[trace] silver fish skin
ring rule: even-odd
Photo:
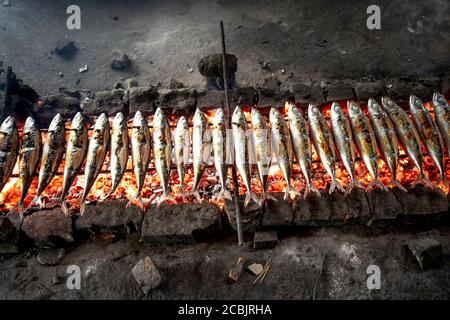
[[[330,195],[336,189],[342,192],[346,192],[336,179],[335,172],[335,158],[334,143],[326,121],[323,117],[318,107],[313,104],[309,104],[308,111],[308,116],[312,141],[316,151],[325,169],[330,176],[332,180],[329,190]]]
[[[199,194],[198,189],[199,184],[202,178],[210,157],[211,153],[212,136],[208,126],[207,120],[205,114],[199,109],[197,109],[194,115],[193,122],[193,135],[192,139],[193,159],[194,178],[193,187],[191,190],[191,192],[200,203],[202,200]]]
[[[138,200],[138,204],[143,212],[145,209],[141,194],[145,179],[146,174],[150,160],[151,142],[150,132],[147,121],[140,111],[137,111],[133,119],[131,139],[131,154],[134,174],[137,182],[137,192],[128,203],[127,207],[131,206],[132,201],[136,199]]]
[[[289,199],[289,194],[294,192],[292,189],[291,181],[290,181],[292,173],[293,157],[293,149],[289,131],[283,117],[280,112],[277,108],[272,107],[270,111],[269,117],[271,128],[271,136],[272,148],[273,152],[287,184],[287,187],[285,191],[285,199]]]
[[[180,182],[180,186],[183,196],[185,193],[184,179],[186,174],[186,166],[188,165],[190,154],[190,148],[191,142],[189,129],[188,124],[186,117],[181,116],[178,121],[176,129],[174,135],[174,158]]]
[[[217,197],[231,200],[231,195],[227,188],[226,183],[227,178],[228,174],[227,151],[227,133],[226,116],[224,110],[220,108],[216,110],[213,120],[212,141],[215,167],[219,177],[221,185],[221,190]]]
[[[111,132],[110,155],[110,171],[112,183],[111,189],[105,197],[106,198],[110,197],[115,191],[119,185],[122,179],[127,167],[129,155],[129,140],[127,123],[125,118],[123,114],[120,112],[115,115],[112,124]]]
[[[251,199],[259,204],[259,200],[256,195],[251,188],[251,177],[249,157],[249,150],[248,148],[249,144],[247,132],[247,122],[244,114],[239,106],[237,106],[234,111],[232,117],[232,124],[233,140],[235,151],[235,164],[247,189],[244,204],[245,208],[248,205]],[[233,186],[236,188],[239,186]]]
[[[89,142],[85,167],[85,177],[83,194],[82,194],[80,202],[80,215],[84,214],[86,198],[95,182],[101,170],[108,150],[110,139],[110,128],[108,119],[106,114],[102,113],[95,122],[92,134]]]
[[[438,93],[434,93],[433,98],[433,102],[435,118],[436,123],[439,129],[447,150],[447,156],[450,157],[450,107],[447,100],[442,94]]]
[[[353,135],[361,157],[367,169],[374,179],[365,190],[368,191],[376,187],[378,187],[383,190],[387,188],[378,180],[378,160],[376,139],[372,128],[368,119],[360,107],[359,104],[354,101],[348,101],[347,107]]]
[[[391,99],[385,96],[386,97],[382,97],[382,105],[384,109],[393,123],[398,138],[406,152],[419,170],[419,176],[413,184],[413,188],[416,184],[421,183],[427,186],[432,186],[429,180],[425,176],[422,167],[423,160],[422,151],[420,145],[420,137],[411,119],[407,113]]]
[[[19,140],[18,131],[13,117],[9,116],[3,122],[0,127],[0,193],[8,181],[12,173],[17,160],[17,158],[19,147]]]
[[[21,184],[21,194],[19,202],[16,205],[11,212],[18,211],[20,216],[20,221],[22,221],[24,208],[23,204],[37,169],[41,155],[42,145],[42,140],[40,132],[36,122],[32,117],[28,117],[23,128],[22,142],[19,154],[19,173]]]
[[[431,158],[438,168],[441,177],[441,181],[447,184],[444,171],[442,140],[440,133],[431,116],[424,106],[422,101],[415,96],[411,94],[409,104],[411,113],[419,135],[427,150],[428,154]]]
[[[64,154],[66,141],[65,125],[63,119],[59,113],[52,119],[52,120],[49,126],[42,152],[42,155],[40,163],[40,167],[38,187],[36,196],[32,201],[29,206],[30,207],[36,204],[42,208],[44,205],[41,199],[41,195],[56,173],[62,160]]]
[[[266,199],[271,199],[276,201],[276,198],[267,193],[267,181],[271,165],[272,156],[271,141],[271,132],[266,120],[261,114],[258,109],[254,107],[251,112],[252,134],[256,163],[258,170],[258,175],[262,186],[261,203],[264,203]]]
[[[63,179],[63,191],[61,195],[61,207],[66,216],[70,213],[64,200],[81,168],[85,159],[87,152],[89,139],[86,126],[86,123],[81,113],[79,111],[72,120],[71,129],[69,134],[65,156]]]
[[[398,141],[395,131],[394,125],[387,114],[378,103],[375,99],[370,98],[368,101],[368,113],[377,143],[383,157],[390,171],[392,177],[389,186],[396,187],[406,192],[406,190],[396,178],[399,158]]]
[[[348,194],[356,187],[362,187],[355,177],[355,147],[351,127],[349,120],[339,104],[337,102],[333,102],[330,111],[330,119],[335,145],[337,150],[344,165],[350,176],[351,181],[347,188],[346,194]]]
[[[162,110],[158,108],[155,113],[153,120],[153,151],[156,170],[160,178],[162,189],[163,187],[163,194],[158,201],[158,206],[162,204],[165,201],[171,199],[170,192],[169,183],[172,159],[171,156],[172,145],[171,140],[171,133],[168,121],[166,116]]]

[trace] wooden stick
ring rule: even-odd
[[[258,273],[258,275],[254,282],[252,283],[254,284],[262,277],[272,260],[272,257],[270,257],[268,261],[266,263],[263,269],[259,275]]]

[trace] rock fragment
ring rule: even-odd
[[[151,291],[157,288],[163,281],[164,277],[162,273],[158,269],[155,265],[151,258],[147,256],[141,260],[133,267],[132,272],[134,278],[141,288],[144,294],[147,295]]]

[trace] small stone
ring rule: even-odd
[[[278,243],[278,239],[277,232],[275,231],[256,231],[254,237],[254,248],[255,250],[264,249],[270,249],[275,247]]]
[[[85,66],[82,66],[79,70],[80,73],[83,73],[88,71],[88,65],[83,65]]]
[[[46,266],[53,266],[58,264],[63,258],[65,254],[65,249],[63,248],[60,248],[56,249],[40,249],[37,258],[37,260],[41,265]]]
[[[162,283],[163,279],[163,275],[157,268],[149,256],[148,256],[138,262],[132,269],[132,273],[135,279],[141,288],[144,294],[146,295],[152,290],[158,287]]]
[[[254,263],[250,265],[249,264],[248,268],[254,275],[258,276],[263,270],[263,265],[261,264]]]
[[[51,280],[51,284],[54,285],[60,284],[62,282],[62,278],[60,277],[61,276],[56,275],[52,276]]]
[[[9,0],[5,0],[3,3],[3,6],[10,6],[10,1]]]
[[[236,263],[230,271],[229,270],[228,276],[228,280],[233,282],[237,282],[239,278],[243,272],[244,268],[245,259],[241,257],[239,257]]]
[[[63,58],[70,59],[75,55],[78,50],[76,46],[75,45],[74,41],[70,41],[66,39],[61,40],[57,41],[54,51],[56,54]]]
[[[115,51],[112,55],[110,65],[111,68],[115,70],[123,70],[129,68],[131,65],[131,61],[128,55],[118,51]]]
[[[189,66],[187,70],[190,74],[191,73],[194,72],[194,68]]]
[[[115,83],[113,87],[115,89],[125,89],[125,88],[122,82],[119,81]]]
[[[438,267],[443,262],[442,244],[435,239],[431,238],[423,238],[421,239],[416,239],[409,241],[406,246],[410,254],[414,256],[422,270],[426,270]]]
[[[58,73],[59,77],[63,78],[64,76],[63,72],[60,72]]]
[[[175,79],[171,79],[170,81],[169,88],[172,89],[180,89],[184,87],[183,83],[182,83],[179,81]]]
[[[285,74],[285,69],[282,69],[281,72],[281,74]]]
[[[139,87],[139,84],[137,80],[133,78],[130,78],[125,80],[125,88],[128,89],[135,87]]]

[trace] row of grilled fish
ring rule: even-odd
[[[382,98],[382,107],[373,99],[368,100],[368,118],[355,101],[348,101],[348,117],[337,102],[332,104],[330,113],[331,133],[327,122],[316,105],[308,105],[308,122],[295,104],[289,102],[287,110],[287,124],[277,108],[270,109],[269,125],[256,107],[252,109],[251,117],[252,131],[248,132],[247,120],[241,109],[236,107],[232,116],[232,136],[234,140],[235,164],[247,189],[245,205],[252,199],[256,202],[261,202],[271,196],[265,192],[273,153],[287,184],[286,197],[295,192],[291,185],[292,166],[295,158],[301,168],[305,181],[305,197],[311,192],[321,196],[312,183],[311,174],[312,144],[332,180],[329,191],[344,190],[337,180],[335,175],[336,149],[351,178],[347,193],[357,186],[362,187],[355,177],[355,161],[356,147],[373,180],[366,189],[387,188],[378,180],[378,164],[377,145],[392,175],[391,185],[404,189],[396,178],[399,155],[398,139],[419,170],[418,182],[430,185],[422,170],[421,140],[424,144],[428,153],[439,169],[441,180],[445,181],[443,162],[443,141],[450,156],[450,109],[446,99],[441,94],[434,94],[433,99],[435,119],[433,119],[420,100],[412,95],[410,99],[411,118],[403,109],[386,96]],[[129,141],[127,123],[123,115],[119,112],[113,120],[111,133],[107,117],[103,113],[97,120],[89,139],[86,123],[81,113],[77,113],[72,122],[66,147],[64,120],[57,114],[49,126],[46,139],[43,146],[38,126],[31,117],[26,120],[20,151],[18,132],[13,118],[7,118],[0,127],[0,192],[11,175],[18,155],[21,186],[20,200],[15,209],[22,213],[24,209],[23,204],[34,175],[40,165],[37,193],[30,205],[42,205],[41,195],[56,173],[65,153],[63,188],[60,200],[63,211],[68,214],[69,210],[64,200],[86,158],[84,189],[80,202],[80,213],[84,212],[86,198],[100,172],[108,150],[110,150],[110,167],[112,187],[107,196],[115,192],[126,170],[129,154]],[[146,118],[138,111],[133,120],[131,138],[131,154],[133,169],[137,183],[137,194],[129,201],[137,200],[140,207],[144,207],[141,194],[153,144],[153,157],[163,190],[158,204],[170,198],[169,178],[172,161],[172,139],[168,121],[162,109],[157,109],[153,121],[153,133],[151,136]],[[217,109],[210,130],[205,114],[198,109],[193,118],[192,147],[194,178],[192,193],[199,201],[198,187],[213,149],[215,167],[221,184],[220,197],[230,199],[231,195],[226,186],[228,167],[226,115],[222,109]],[[179,177],[181,190],[185,189],[184,180],[190,155],[191,137],[186,117],[181,116],[174,133],[174,159]],[[253,140],[258,174],[262,187],[262,193],[259,199],[252,190],[249,155],[250,135]]]

